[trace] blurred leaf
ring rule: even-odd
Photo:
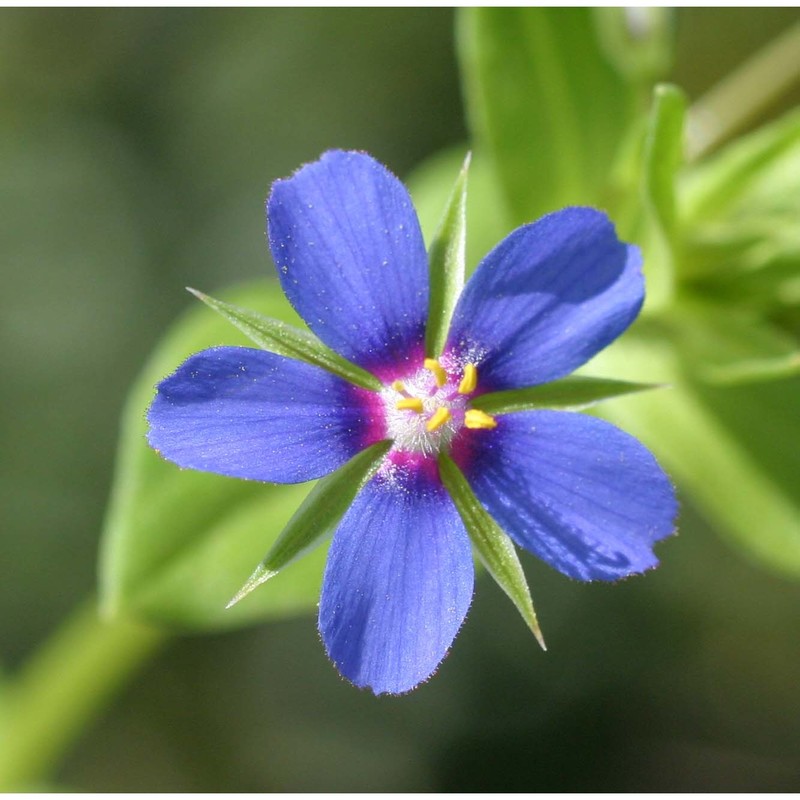
[[[224,628],[316,607],[324,554],[322,549],[295,565],[289,574],[271,582],[249,602],[226,612],[225,604],[241,586],[309,491],[311,486],[280,486],[232,479],[178,468],[158,456],[145,444],[145,412],[154,395],[154,386],[191,354],[212,345],[247,343],[243,336],[222,319],[199,306],[188,313],[168,333],[133,386],[123,415],[121,437],[110,505],[103,535],[100,571],[101,602],[105,613],[199,628]],[[302,324],[274,283],[263,282],[235,291],[229,300],[292,324]]]
[[[736,140],[713,157],[694,167],[687,175],[683,186],[681,207],[687,221],[694,225],[700,221],[725,216],[746,197],[756,190],[765,195],[766,208],[772,208],[776,201],[791,200],[795,205],[799,198],[786,196],[800,177],[800,110],[795,110],[778,120]]]
[[[442,481],[450,494],[481,561],[497,583],[515,605],[542,648],[546,648],[536,616],[526,578],[513,543],[484,508],[472,491],[466,479],[453,461],[443,452],[439,459],[439,469]]]
[[[610,64],[600,49],[591,9],[503,8],[470,8],[461,11],[457,33],[468,115],[477,149],[486,148],[496,168],[514,225],[528,222],[549,211],[571,204],[602,204],[602,191],[621,141],[625,138],[633,112],[632,87]]]
[[[190,288],[190,292],[207,305],[226,319],[260,347],[271,352],[319,366],[337,375],[366,389],[379,390],[382,386],[379,380],[358,366],[346,360],[324,345],[317,337],[305,330],[293,327],[279,320],[271,319],[250,309],[245,309],[216,299]]]
[[[480,395],[471,400],[470,406],[492,414],[510,413],[527,410],[546,409],[578,410],[590,407],[605,400],[627,394],[660,388],[660,384],[650,384],[636,383],[578,375],[574,375],[564,379],[526,388],[509,390]]]
[[[447,204],[439,226],[429,249],[430,281],[430,309],[426,331],[426,352],[429,357],[436,358],[440,355],[446,342],[453,311],[464,283],[465,269],[467,180],[470,158],[469,153],[465,159]]]
[[[0,665],[0,742],[1,744],[7,728],[7,721],[9,717],[9,704],[10,700],[9,693],[9,688],[5,671]]]
[[[763,315],[770,311],[788,307],[800,307],[800,241],[795,251],[790,250],[767,257],[757,267],[739,271],[728,279],[697,283],[696,287],[717,300],[746,307],[756,313]]]
[[[716,525],[720,532],[772,570],[796,579],[800,578],[800,488],[795,477],[800,473],[800,432],[796,410],[800,405],[800,379],[741,387],[719,389],[690,382],[664,347],[655,345],[643,336],[627,337],[617,347],[603,352],[597,361],[604,370],[614,370],[616,374],[643,375],[671,382],[669,389],[614,400],[600,407],[600,414],[641,439],[662,460],[672,476]]]
[[[645,145],[644,194],[654,218],[670,246],[674,248],[676,215],[675,200],[675,188],[677,172],[683,161],[683,133],[686,105],[685,95],[678,87],[668,84],[659,84],[654,91],[653,107],[647,129]]]
[[[645,267],[648,287],[647,300],[649,308],[666,306],[673,296],[675,267],[678,260],[677,248],[675,187],[677,174],[683,160],[683,140],[686,100],[682,90],[668,84],[661,84],[654,90],[653,105],[646,131],[643,156],[644,162],[642,185],[644,200],[647,241]]]
[[[636,6],[632,7],[595,8],[594,12],[601,44],[607,57],[622,74],[626,75],[635,83],[641,85],[649,91],[649,84],[663,77],[670,68],[672,60],[674,17],[674,9],[651,6]]]
[[[800,303],[800,143],[800,111],[796,111],[730,145],[707,163],[689,170],[681,191],[684,235],[680,264],[689,287],[698,294],[717,302],[727,302],[740,308],[746,313],[765,314]]]
[[[504,202],[488,160],[479,153],[473,153],[470,164],[469,191],[467,196],[466,255],[466,273],[470,274],[483,257],[511,230],[504,211]],[[459,146],[438,152],[424,161],[408,176],[406,182],[413,199],[426,240],[431,243],[441,214],[441,210],[447,204],[449,187],[453,176],[462,167],[464,147]]]
[[[687,367],[699,377],[711,383],[728,384],[781,378],[800,373],[800,345],[792,338],[754,315],[725,308],[715,308],[709,305],[682,303],[670,312],[668,319],[674,341],[685,359]]]
[[[287,524],[266,556],[245,584],[226,606],[230,608],[295,560],[317,545],[323,537],[332,533],[357,494],[374,473],[390,446],[389,440],[375,444],[359,453],[337,471],[319,480]]]

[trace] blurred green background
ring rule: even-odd
[[[466,139],[450,10],[29,10],[0,10],[0,267],[4,296],[0,318],[2,425],[0,521],[6,555],[0,585],[0,637],[4,670],[13,670],[95,585],[96,550],[114,464],[118,418],[129,385],[171,320],[194,301],[182,289],[188,284],[210,292],[272,270],[264,238],[263,204],[270,183],[330,147],[365,148],[403,177],[428,155]],[[797,790],[800,784],[799,586],[756,567],[735,552],[684,502],[680,536],[661,544],[662,569],[615,586],[574,584],[528,557],[524,562],[550,650],[543,655],[500,591],[483,575],[466,625],[435,679],[406,698],[376,698],[347,686],[327,662],[312,615],[230,634],[179,639],[138,677],[73,751],[60,774],[61,785],[95,791],[390,791],[394,790],[623,791]],[[800,17],[796,10],[680,10],[677,16],[677,56],[672,77],[694,100],[740,61]]]

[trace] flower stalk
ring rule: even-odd
[[[114,693],[124,685],[129,677],[167,642],[167,635],[162,631],[123,619],[108,623],[98,617],[96,603],[92,601],[80,606],[73,615],[33,656],[9,689],[8,707],[0,736],[0,791],[25,791],[41,786],[86,725],[103,710]]]

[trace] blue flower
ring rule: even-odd
[[[491,415],[469,406],[477,395],[546,383],[568,375],[625,331],[639,313],[644,295],[639,250],[619,241],[606,215],[590,208],[568,208],[517,229],[487,255],[458,298],[445,348],[436,360],[425,357],[425,335],[429,301],[428,262],[419,223],[406,188],[388,171],[366,154],[333,151],[274,185],[268,203],[269,243],[284,293],[320,341],[381,380],[379,392],[357,386],[317,366],[257,349],[220,346],[192,356],[161,384],[149,412],[149,444],[180,466],[243,478],[280,483],[307,481],[331,473],[369,445],[388,438],[394,442],[377,471],[358,494],[334,533],[325,571],[319,610],[319,628],[329,656],[346,679],[377,693],[403,693],[428,678],[442,661],[465,617],[473,594],[474,573],[470,537],[439,475],[437,456],[445,451],[459,467],[482,505],[517,544],[570,577],[582,580],[615,580],[656,566],[653,544],[673,532],[676,504],[672,485],[647,448],[601,419],[566,411],[537,410]]]

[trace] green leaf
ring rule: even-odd
[[[513,543],[486,511],[473,493],[466,479],[453,461],[443,452],[439,458],[440,476],[458,511],[481,561],[497,583],[513,602],[542,648],[546,648],[536,616],[526,579]]]
[[[388,440],[375,444],[356,455],[346,464],[334,473],[318,481],[313,489],[289,521],[268,553],[245,584],[227,605],[229,609],[293,561],[313,548],[322,538],[332,532],[358,493],[375,472],[391,445]]]
[[[366,389],[379,390],[383,387],[377,378],[361,368],[343,358],[326,346],[310,332],[292,326],[280,320],[272,319],[253,310],[246,309],[215,299],[189,287],[191,293],[234,325],[252,341],[265,350],[316,365]]]
[[[496,392],[478,396],[471,400],[471,406],[491,414],[499,414],[540,409],[580,410],[612,398],[627,394],[662,388],[663,384],[648,384],[574,375],[563,379],[531,387]]]
[[[471,8],[460,11],[457,39],[469,122],[477,150],[487,150],[496,168],[514,226],[526,222],[571,203],[604,205],[601,196],[621,141],[625,139],[635,109],[632,86],[608,61],[599,45],[592,9],[502,8]]]
[[[438,229],[429,249],[430,289],[429,314],[426,332],[426,352],[429,357],[437,358],[444,348],[453,311],[464,284],[465,267],[467,178],[471,155],[467,154],[449,199]]]
[[[244,344],[247,340],[223,319],[198,306],[176,323],[153,354],[130,392],[123,414],[121,436],[110,505],[103,532],[100,571],[101,600],[106,616],[120,615],[200,629],[219,629],[316,608],[324,556],[322,548],[312,553],[254,596],[250,602],[225,612],[225,605],[245,580],[308,493],[311,485],[281,486],[233,479],[179,468],[159,457],[146,443],[145,412],[154,394],[154,386],[191,354],[218,343]],[[274,282],[264,282],[240,289],[227,299],[291,324],[302,324]]]

